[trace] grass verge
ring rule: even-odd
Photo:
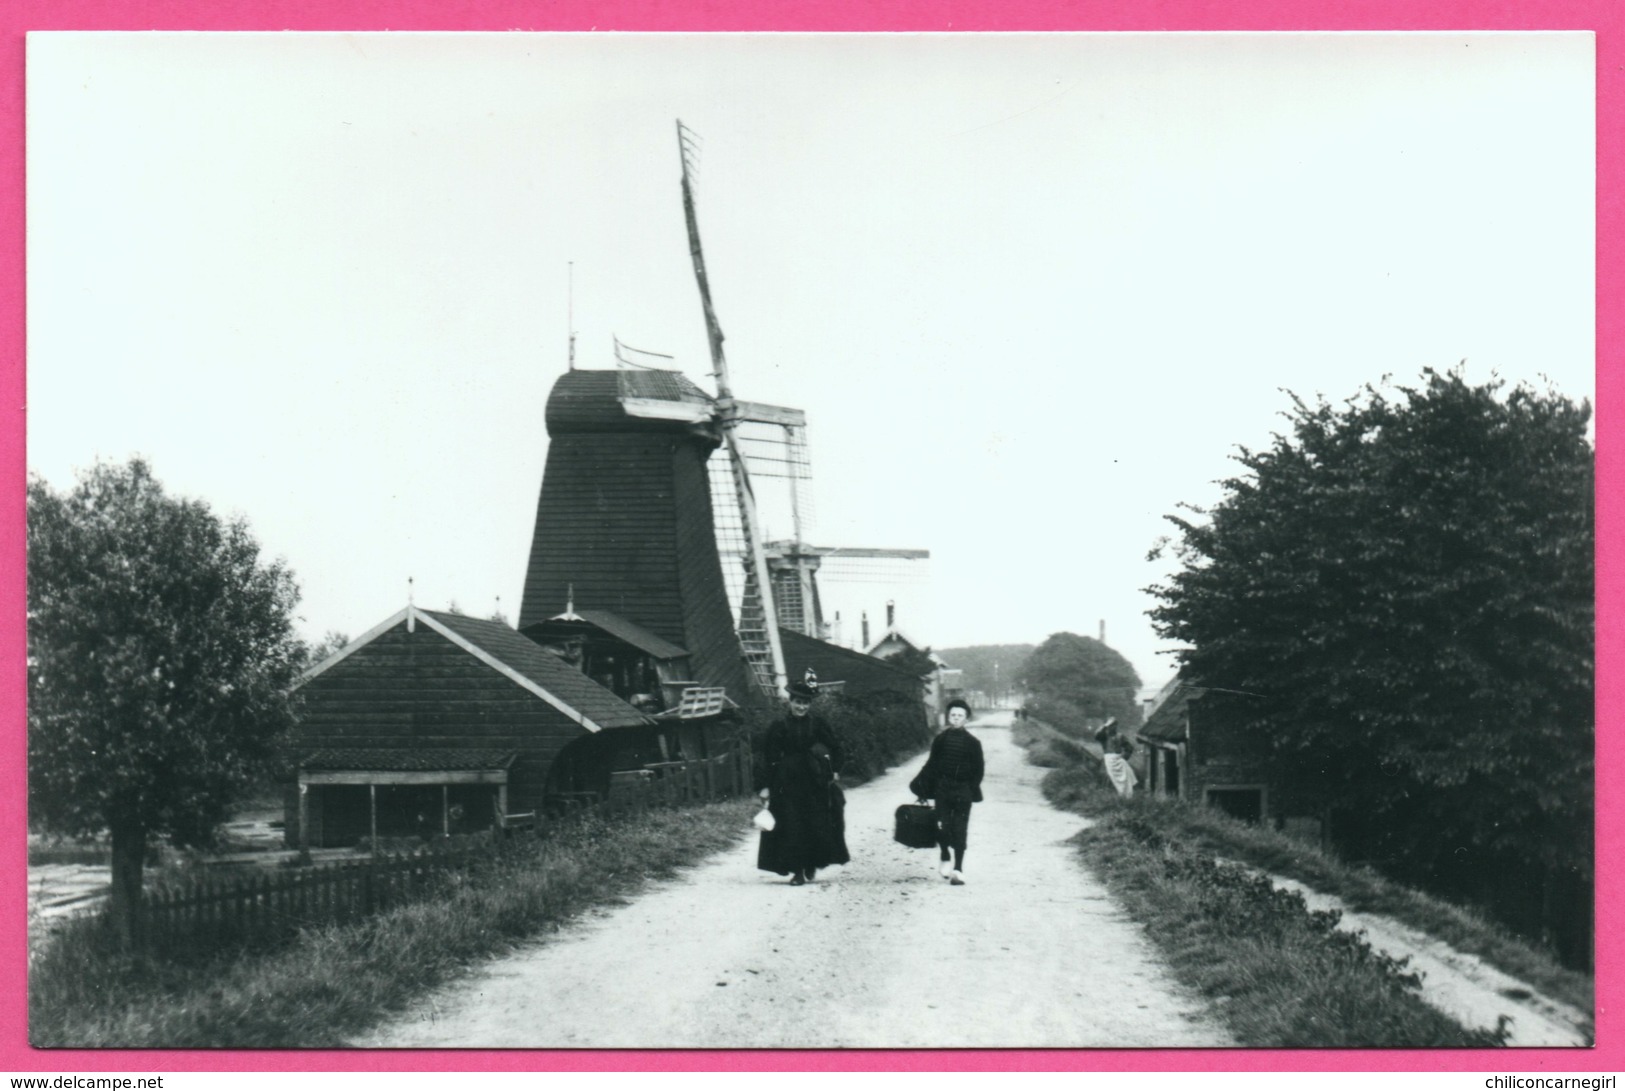
[[[559,827],[554,836],[475,871],[454,874],[438,896],[354,924],[306,930],[287,947],[263,954],[216,954],[163,960],[117,954],[94,920],[59,932],[31,959],[29,984],[30,1040],[35,1047],[218,1048],[336,1047],[458,972],[559,926],[590,906],[617,903],[643,885],[736,843],[749,832],[748,807],[736,800],[607,821],[590,815]]]
[[[1258,1048],[1481,1047],[1502,1044],[1496,1035],[1468,1030],[1421,1001],[1416,991],[1420,982],[1401,963],[1372,951],[1362,938],[1335,929],[1337,914],[1309,912],[1298,895],[1275,889],[1267,878],[1237,866],[1225,866],[1179,842],[1167,840],[1131,806],[1102,817],[1075,838],[1085,859],[1163,952],[1173,973],[1200,992],[1241,1045]]]
[[[1376,953],[1345,950],[1350,936],[1330,930],[1336,915],[1310,913],[1297,896],[1274,890],[1269,881],[1213,862],[1217,855],[1336,894],[1353,908],[1387,915],[1473,954],[1580,1010],[1591,1011],[1592,981],[1475,914],[1388,881],[1366,868],[1350,867],[1328,853],[1272,830],[1236,821],[1220,812],[1175,801],[1117,797],[1092,754],[1072,761],[1076,748],[1057,743],[1043,724],[1030,724],[1015,735],[1036,763],[1050,767],[1043,790],[1055,805],[1093,817],[1097,824],[1077,838],[1080,851],[1167,954],[1176,973],[1211,999],[1243,1044],[1258,1046],[1463,1045],[1496,1044],[1461,1028],[1419,1001],[1403,965]]]
[[[1226,857],[1279,876],[1297,880],[1319,892],[1338,897],[1350,910],[1383,915],[1431,936],[1464,953],[1471,954],[1553,998],[1586,1012],[1593,1011],[1594,978],[1561,965],[1554,956],[1520,939],[1488,917],[1392,881],[1369,868],[1346,864],[1332,853],[1269,828],[1242,822],[1212,808],[1141,797],[1125,802],[1115,795],[1094,762],[1062,767],[1046,779],[1045,793],[1058,805],[1096,818],[1126,806],[1145,808],[1173,836],[1204,853]]]

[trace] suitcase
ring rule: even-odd
[[[928,805],[911,803],[898,806],[895,815],[894,841],[912,848],[934,848],[938,842],[938,821],[934,808]]]

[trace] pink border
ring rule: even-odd
[[[0,691],[9,710],[12,755],[0,800],[0,823],[15,864],[0,869],[4,979],[13,982],[0,1001],[0,1068],[16,1073],[237,1071],[820,1070],[1216,1071],[1259,1070],[1616,1071],[1623,1066],[1613,999],[1622,949],[1619,877],[1604,869],[1597,884],[1598,1044],[1596,1050],[1444,1051],[762,1051],[748,1052],[368,1051],[364,1052],[38,1051],[27,1046],[25,992],[15,984],[26,980],[23,726],[24,558],[24,35],[31,30],[444,30],[664,31],[1457,30],[1590,30],[1596,33],[1597,111],[1598,481],[1618,481],[1621,377],[1617,370],[1625,306],[1625,7],[1615,0],[1344,0],[1337,2],[1272,0],[961,0],[957,2],[830,0],[711,0],[699,5],[657,0],[543,3],[512,0],[442,4],[424,0],[81,0],[12,0],[0,9],[0,282],[7,288],[0,323],[5,351],[0,367],[0,468],[16,488],[0,497]],[[1610,548],[1598,549],[1599,847],[1620,842],[1619,747],[1605,712],[1620,708],[1618,605],[1625,564]],[[1599,542],[1610,547],[1622,516],[1618,494],[1598,488]]]

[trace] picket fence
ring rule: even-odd
[[[143,896],[139,926],[140,943],[156,950],[177,944],[275,944],[306,927],[350,922],[428,896],[459,876],[468,875],[547,835],[550,826],[546,822],[523,830],[494,830],[413,851],[297,868],[200,876],[148,889]],[[715,758],[656,766],[647,778],[616,784],[605,799],[570,812],[615,817],[744,794],[750,790],[749,751],[739,750]]]
[[[641,771],[644,775],[632,780],[623,778],[613,782],[606,798],[596,806],[607,815],[638,814],[652,808],[673,806],[692,801],[728,798],[749,793],[752,788],[749,749],[741,747],[715,758],[650,765]]]

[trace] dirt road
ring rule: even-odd
[[[1188,1047],[1232,1044],[1224,1030],[1158,964],[1149,944],[1064,843],[1086,820],[1047,807],[1037,787],[1043,770],[1028,765],[1008,736],[1008,714],[987,713],[972,726],[987,750],[986,801],[973,811],[964,887],[951,887],[936,873],[933,851],[905,849],[890,840],[892,814],[924,757],[848,793],[848,841],[854,861],[799,889],[754,868],[755,839],[672,880],[651,887],[626,906],[604,910],[427,998],[401,1017],[353,1043],[369,1047],[782,1048],[853,1047]]]

